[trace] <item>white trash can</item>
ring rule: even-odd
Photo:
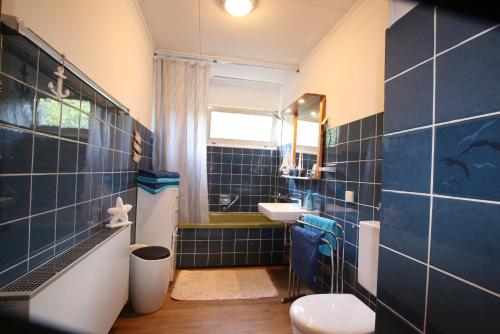
[[[170,250],[165,247],[140,245],[135,244],[130,247],[130,300],[132,308],[136,313],[143,314],[151,313],[159,310],[162,306],[169,286],[171,262],[172,258]]]

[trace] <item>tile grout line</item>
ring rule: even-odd
[[[500,205],[500,201],[487,200],[481,199],[462,197],[452,196],[433,193],[432,196],[433,198],[449,199],[454,200],[464,201],[478,203],[497,205]],[[382,189],[382,192],[412,195],[426,197],[430,197],[431,195],[428,193],[413,192],[396,190],[390,189]]]
[[[425,334],[425,332],[420,329],[413,324],[397,312],[379,299],[378,298],[378,303],[380,303],[382,305],[392,313],[399,318],[405,323],[418,332],[418,333]]]
[[[425,297],[424,304],[423,333],[427,333],[427,329],[429,306],[430,275],[430,265],[432,233],[433,213],[433,206],[434,202],[433,198],[434,190],[434,174],[436,131],[436,64],[437,30],[437,7],[434,5],[433,12],[433,77],[432,88],[433,92],[432,99],[432,106],[431,151],[430,192],[429,218],[427,254],[426,275]]]

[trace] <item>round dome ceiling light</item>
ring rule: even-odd
[[[254,8],[255,6],[255,1],[253,0],[223,0],[225,10],[230,14],[234,16],[241,17],[248,15]]]

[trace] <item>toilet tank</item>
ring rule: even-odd
[[[360,221],[359,226],[359,239],[358,262],[358,283],[373,295],[376,296],[377,288],[378,263],[380,231],[380,221]]]
[[[139,244],[151,245],[167,247],[171,251],[173,251],[173,236],[177,225],[179,188],[168,188],[158,194],[151,194],[138,187],[136,226],[136,238],[135,242]]]

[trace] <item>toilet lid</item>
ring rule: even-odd
[[[293,326],[305,333],[312,334],[369,334],[374,333],[375,323],[375,312],[373,311],[355,296],[351,294],[317,294],[303,297],[298,299],[291,305],[290,314]]]

